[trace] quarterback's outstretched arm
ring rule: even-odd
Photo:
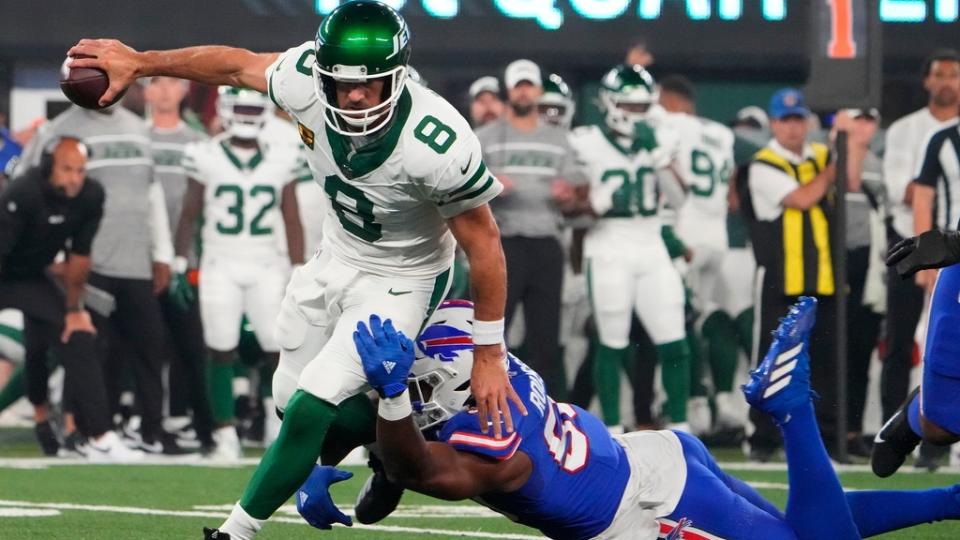
[[[257,53],[244,49],[216,45],[190,47],[181,49],[139,52],[117,40],[107,39],[82,39],[68,51],[67,56],[71,58],[71,67],[89,67],[103,69],[109,75],[110,85],[100,100],[101,105],[109,103],[121,92],[140,77],[165,76],[187,79],[210,85],[225,85],[250,88],[263,93],[267,92],[266,70],[278,57],[280,53]],[[76,58],[79,56],[88,56],[91,58]]]

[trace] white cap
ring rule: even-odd
[[[748,106],[739,110],[736,115],[736,121],[749,121],[751,120],[757,124],[763,129],[769,129],[769,118],[766,112],[762,108],[755,106]]]
[[[515,61],[508,65],[505,71],[504,81],[508,89],[512,89],[518,84],[523,81],[528,81],[532,83],[536,86],[542,86],[541,72],[539,66],[530,60],[525,59],[521,59]]]
[[[469,89],[469,95],[471,100],[475,100],[479,94],[486,92],[491,92],[494,94],[499,96],[500,92],[500,87],[499,80],[493,76],[485,76],[478,79],[472,83]]]

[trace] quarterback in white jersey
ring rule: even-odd
[[[479,145],[465,120],[443,99],[407,78],[410,53],[408,25],[394,9],[373,0],[358,0],[340,5],[322,21],[315,40],[281,53],[258,54],[230,47],[206,46],[175,50],[138,52],[115,40],[82,40],[69,51],[72,67],[95,66],[108,72],[112,86],[101,99],[109,100],[138,77],[165,74],[211,84],[241,86],[268,93],[272,100],[296,119],[315,178],[326,194],[323,250],[293,274],[281,307],[277,335],[282,357],[274,380],[274,397],[284,416],[280,435],[265,455],[244,495],[221,530],[206,532],[209,538],[246,540],[308,477],[333,423],[372,421],[345,417],[348,399],[369,388],[353,341],[356,325],[376,312],[390,318],[397,329],[412,337],[446,291],[457,241],[469,258],[477,318],[472,339],[476,358],[470,383],[478,406],[478,423],[497,438],[514,429],[508,400],[523,414],[526,410],[510,384],[504,362],[503,319],[506,290],[505,265],[497,227],[487,203],[503,189],[482,163]]]
[[[656,105],[656,92],[652,78],[642,67],[622,65],[614,68],[603,79],[601,94],[608,125],[582,127],[573,132],[570,142],[590,179],[590,208],[598,218],[586,236],[584,247],[588,285],[600,342],[597,355],[598,387],[605,423],[611,427],[619,426],[618,404],[619,366],[628,353],[631,314],[635,311],[657,348],[664,363],[664,385],[668,395],[667,411],[673,424],[683,429],[686,418],[686,402],[689,395],[689,349],[685,343],[684,310],[684,291],[681,279],[669,256],[661,235],[662,222],[658,214],[662,187],[676,180],[674,171],[680,144],[677,133],[663,119],[665,112]]]

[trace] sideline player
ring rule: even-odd
[[[100,100],[106,104],[138,77],[164,75],[185,78],[208,84],[226,84],[267,92],[275,103],[295,117],[313,171],[330,199],[325,208],[325,249],[292,275],[277,324],[282,359],[274,379],[274,398],[285,416],[279,437],[266,453],[243,497],[220,530],[240,540],[250,539],[270,515],[294,493],[308,475],[323,446],[328,427],[367,386],[351,336],[356,323],[376,311],[391,317],[399,329],[414,335],[446,291],[456,242],[467,254],[478,318],[473,339],[475,354],[471,384],[479,409],[478,419],[498,437],[513,431],[514,418],[506,402],[520,403],[504,368],[503,325],[506,279],[498,230],[487,203],[503,189],[482,162],[480,145],[464,119],[443,99],[406,78],[410,49],[408,25],[396,11],[378,2],[360,0],[341,5],[324,19],[315,38],[285,52],[260,54],[224,46],[204,46],[175,50],[138,52],[115,40],[82,40],[68,52],[73,67],[97,67],[107,71],[112,85]]]
[[[629,337],[632,311],[636,311],[641,322],[655,344],[662,364],[662,381],[667,394],[666,410],[672,426],[686,431],[687,402],[690,392],[690,350],[686,340],[684,312],[684,288],[679,274],[672,263],[661,236],[662,221],[658,215],[661,191],[677,184],[673,171],[679,147],[678,133],[664,122],[665,111],[658,105],[654,80],[641,66],[620,65],[610,70],[602,80],[601,97],[605,111],[606,126],[584,126],[573,131],[571,143],[591,182],[589,196],[590,211],[599,218],[586,235],[584,249],[588,287],[600,341],[595,362],[596,384],[606,425],[614,431],[620,430],[619,405],[620,369],[629,357]]]
[[[717,409],[717,427],[723,429],[743,428],[743,421],[736,412],[733,388],[738,359],[738,347],[734,320],[751,307],[751,280],[743,278],[744,269],[736,267],[738,257],[730,251],[727,231],[728,187],[734,172],[734,134],[727,126],[696,116],[694,88],[690,81],[679,75],[660,80],[660,104],[671,114],[671,122],[681,133],[682,148],[677,159],[689,183],[687,197],[680,210],[676,230],[680,238],[694,252],[687,275],[700,315],[698,328],[707,345],[708,358],[712,373]]]
[[[471,332],[472,311],[468,301],[447,302],[438,310],[415,345],[391,324],[373,315],[368,326],[361,321],[354,336],[369,380],[381,396],[377,429],[385,466],[396,480],[417,491],[446,500],[477,499],[485,505],[552,538],[652,540],[666,534],[670,538],[705,538],[786,540],[857,539],[936,520],[960,518],[960,486],[913,491],[843,491],[818,432],[810,388],[808,340],[815,319],[816,299],[804,297],[793,307],[776,332],[769,352],[744,389],[747,400],[767,413],[779,424],[786,443],[789,488],[787,508],[783,513],[749,485],[723,472],[701,442],[689,433],[669,431],[645,431],[617,436],[609,436],[600,420],[581,408],[551,400],[539,375],[513,356],[509,357],[513,383],[530,411],[509,439],[495,440],[476,429],[468,388],[471,352],[459,342]],[[328,467],[317,467],[306,489],[297,498],[299,512],[315,527],[351,521],[333,506],[326,487],[350,475]]]
[[[246,315],[269,364],[276,367],[280,349],[274,335],[284,289],[289,279],[291,266],[304,265],[303,234],[296,197],[296,182],[303,173],[303,164],[295,148],[259,140],[265,121],[272,113],[272,105],[266,96],[256,91],[223,86],[219,90],[218,111],[226,131],[210,140],[189,144],[184,151],[184,166],[189,179],[176,236],[176,260],[174,269],[180,282],[186,270],[197,221],[203,216],[199,298],[204,338],[210,357],[208,383],[215,429],[212,435],[216,447],[213,458],[235,461],[243,456],[234,423],[233,375],[242,319]]]

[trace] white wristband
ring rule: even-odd
[[[408,391],[405,391],[399,395],[392,398],[381,398],[379,402],[378,411],[379,416],[384,419],[390,421],[398,421],[412,415],[413,412]]]
[[[505,319],[501,319],[496,321],[485,321],[475,320],[473,326],[473,341],[474,345],[498,345],[504,343]]]
[[[182,256],[178,256],[173,259],[172,269],[174,273],[182,274],[186,272],[188,268],[188,260]]]

